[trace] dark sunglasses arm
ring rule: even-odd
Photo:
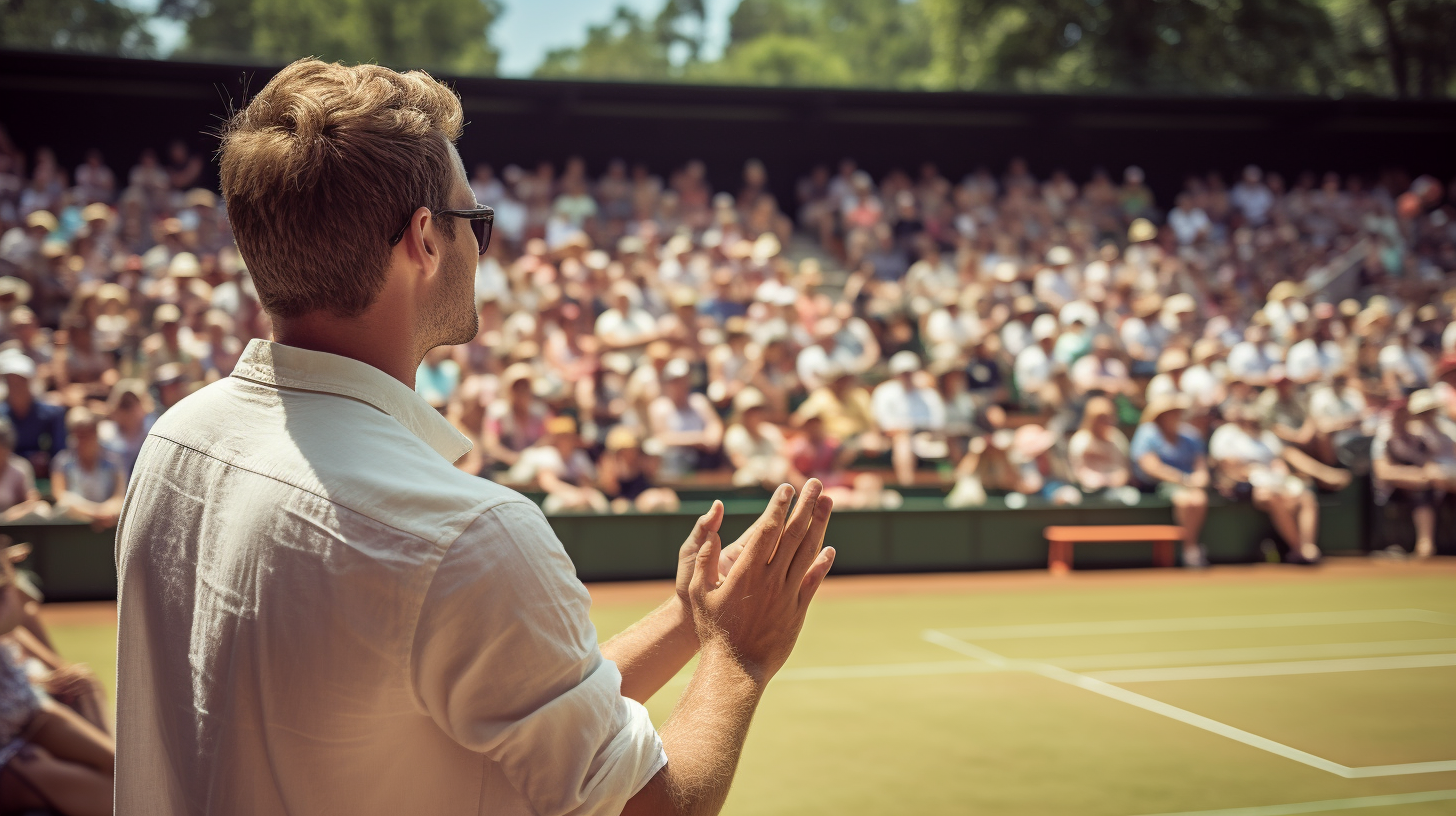
[[[493,208],[484,205],[478,208],[462,210],[446,210],[434,211],[433,214],[463,218],[470,220],[483,220],[493,225],[494,213]],[[413,214],[391,238],[390,245],[396,244],[402,239],[412,220]]]

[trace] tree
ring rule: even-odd
[[[104,0],[0,0],[0,46],[8,48],[72,51],[140,56],[150,56],[156,43],[145,26],[147,14]]]
[[[503,8],[498,0],[412,0],[406,4],[397,0],[163,0],[157,13],[187,22],[187,40],[177,54],[184,56],[257,58],[284,62],[306,55],[349,62],[376,62],[397,67],[420,67],[458,73],[494,74],[499,54],[487,35]]]
[[[1330,0],[1349,68],[1347,84],[1357,89],[1409,98],[1418,97],[1432,98],[1456,95],[1456,15],[1456,0]]]
[[[1334,82],[1339,61],[1332,22],[1324,7],[1311,0],[1045,0],[1029,4],[1012,0],[923,0],[934,25],[935,63],[930,74],[938,84],[954,87],[995,87],[1016,90],[1054,90],[1095,89],[1176,92],[1323,92]]]
[[[667,0],[660,12],[650,22],[631,7],[618,6],[610,20],[603,24],[588,26],[586,41],[580,46],[550,50],[534,76],[553,78],[575,77],[645,81],[679,79],[698,62],[703,42],[706,11],[702,0]]]

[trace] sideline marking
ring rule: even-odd
[[[1271,753],[1349,779],[1452,771],[1456,771],[1456,761],[1441,761],[1378,766],[1349,767],[1212,719],[1145,696],[1095,678],[1045,663],[1010,659],[972,643],[937,630],[927,630],[921,634],[924,640],[1007,670],[1029,672],[1099,694]]]
[[[1270,660],[1289,660],[1448,652],[1456,652],[1456,638],[1429,638],[1425,639],[1262,647],[1211,649],[1037,658],[1024,658],[1076,670],[1174,666],[1184,664],[1236,663]]]
[[[1285,662],[1233,664],[1136,669],[1093,672],[1086,675],[1109,683],[1125,683],[1279,676],[1456,666],[1456,654],[1435,654]]]
[[[1456,800],[1456,789],[1435,791],[1371,796],[1344,799],[1212,810],[1188,811],[1175,813],[1149,814],[1144,816],[1285,816],[1343,810]]]
[[[1270,628],[1342,624],[1414,622],[1456,626],[1456,616],[1419,609],[1386,609],[1345,612],[1293,613],[1136,620],[1014,625],[944,629],[939,631],[967,640],[1005,639],[1066,636]]]

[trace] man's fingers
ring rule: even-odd
[[[762,564],[770,562],[784,529],[785,517],[794,494],[794,490],[790,485],[782,484],[775,490],[767,506],[757,521],[746,531],[741,539],[745,544],[742,558],[749,558],[755,563]]]
[[[799,581],[819,554],[833,507],[833,499],[828,496],[820,496],[817,502],[804,535],[787,570],[787,579],[792,582]]]
[[[721,551],[721,539],[715,534],[709,536],[707,541],[701,546],[697,554],[695,568],[690,584],[690,589],[693,596],[701,599],[708,592],[717,587],[719,580],[719,558]]]
[[[741,540],[723,548],[720,559],[720,576],[726,578],[741,555],[744,548],[744,544]]]
[[[822,483],[816,479],[809,479],[805,484],[801,495],[789,518],[785,532],[781,540],[781,546],[785,560],[784,565],[786,569],[789,563],[808,530],[819,499],[823,491]]]
[[[705,543],[711,533],[715,533],[720,529],[724,514],[724,507],[721,501],[715,500],[707,513],[699,517],[694,526],[684,548],[690,547],[694,553]]]
[[[836,553],[833,547],[826,547],[821,551],[804,576],[801,583],[799,597],[801,608],[808,605],[822,584],[833,563]]]

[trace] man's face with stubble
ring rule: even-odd
[[[443,239],[441,266],[436,285],[421,319],[426,346],[422,353],[439,346],[469,343],[478,334],[479,316],[475,309],[474,277],[479,254],[477,243],[469,223],[449,216],[439,217],[439,231]],[[477,205],[458,154],[452,144],[451,151],[454,162],[453,187],[447,200],[449,209],[473,209]]]

